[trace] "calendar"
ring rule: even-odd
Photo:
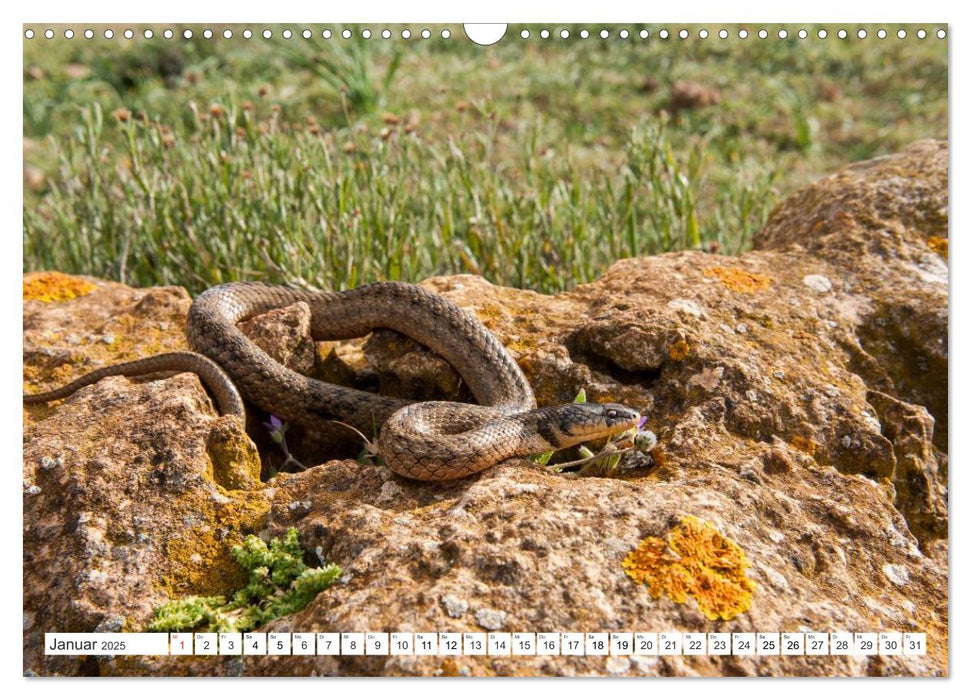
[[[582,633],[488,633],[424,632],[304,633],[194,633],[68,634],[48,633],[45,637],[45,655],[135,655],[158,656],[174,655],[271,656],[287,655],[354,656],[407,656],[422,655],[465,656],[692,656],[736,654],[749,656],[842,655],[870,656],[923,655],[927,653],[927,633],[904,632],[858,633],[684,633],[680,632]]]
[[[881,3],[870,15],[776,2],[764,19],[737,4],[493,3],[432,7],[379,0],[354,6],[265,4],[257,17],[198,3],[138,3],[147,22],[100,10],[95,21],[30,2],[7,40],[23,60],[10,60],[9,192],[21,228],[8,241],[23,293],[2,295],[23,337],[3,344],[22,379],[22,436],[20,505],[23,558],[22,673],[26,676],[839,676],[942,677],[951,672],[949,475],[949,451],[964,435],[947,411],[969,391],[950,391],[950,312],[971,308],[950,294],[949,216],[968,199],[949,186],[965,126],[948,112],[964,90],[949,62],[963,36],[949,24],[955,2]],[[491,21],[454,22],[455,7]]]

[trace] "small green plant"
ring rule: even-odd
[[[282,43],[280,48],[291,64],[316,76],[334,89],[342,101],[347,122],[353,122],[348,109],[365,114],[373,112],[382,102],[400,65],[401,53],[398,49],[393,52],[380,80],[374,78],[374,64],[371,53],[365,50],[363,42],[352,41],[340,43],[328,43],[324,51],[302,44]]]
[[[342,573],[340,567],[333,564],[312,569],[304,563],[296,529],[290,527],[283,541],[273,537],[268,545],[254,535],[247,536],[243,544],[232,549],[232,556],[249,574],[249,582],[228,600],[221,596],[191,596],[164,604],[158,607],[148,629],[155,632],[188,631],[241,632],[251,630],[277,618],[295,613],[311,602],[317,594],[331,585]]]

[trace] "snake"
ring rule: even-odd
[[[312,291],[255,282],[232,282],[209,288],[194,299],[187,314],[186,333],[190,351],[165,353],[97,369],[61,387],[43,393],[24,395],[24,403],[37,404],[61,399],[110,375],[136,376],[166,372],[194,372],[210,392],[220,413],[239,417],[245,424],[246,404],[312,431],[326,422],[341,422],[374,439],[373,448],[395,474],[421,481],[442,481],[470,476],[508,459],[558,450],[636,428],[641,418],[638,411],[617,403],[567,403],[538,408],[534,392],[520,367],[497,337],[475,316],[443,297],[414,284],[394,281],[373,283],[345,291]],[[309,305],[313,340],[343,340],[361,337],[379,328],[403,333],[441,356],[457,371],[477,403],[442,401],[409,401],[321,381],[291,370],[271,357],[239,329],[239,322],[300,302]]]

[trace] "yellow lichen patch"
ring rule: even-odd
[[[927,244],[932,250],[946,259],[948,258],[948,239],[936,236],[930,236],[927,240]]]
[[[111,341],[104,347],[112,362],[139,358],[185,348],[186,342],[183,334],[170,327],[162,326],[156,321],[124,313],[113,317],[105,326],[104,331]],[[181,323],[181,317],[173,316],[170,324]]]
[[[57,272],[39,272],[25,275],[23,282],[23,300],[38,300],[44,302],[50,302],[63,301],[86,295],[95,290],[96,286],[80,278]]]
[[[511,338],[503,343],[509,351],[515,355],[522,355],[534,351],[537,347],[536,339],[530,336],[519,336],[521,337]]]
[[[815,456],[816,449],[818,448],[818,443],[814,440],[812,438],[799,435],[795,435],[790,442],[790,445],[794,448],[810,456]]]
[[[700,611],[712,620],[720,619],[729,620],[749,609],[756,585],[743,573],[750,564],[739,546],[722,535],[709,524],[687,515],[664,539],[653,537],[644,538],[625,558],[623,566],[628,576],[636,582],[646,584],[654,598],[666,595],[677,603],[684,603],[689,596],[695,599]]]
[[[187,530],[183,536],[169,539],[165,545],[166,554],[173,567],[173,572],[162,580],[162,586],[173,597],[192,591],[203,591],[207,594],[216,594],[230,591],[245,582],[244,574],[230,556],[231,547],[242,543],[243,537],[238,531],[224,538],[217,535],[217,529],[209,526],[199,526]]]
[[[214,516],[217,522],[222,523],[226,526],[236,528],[242,532],[252,532],[258,530],[270,509],[270,505],[262,491],[235,491],[231,492],[233,499],[228,503],[223,504],[216,509]]]
[[[484,302],[475,306],[475,315],[484,323],[494,322],[500,320],[504,315],[504,311],[502,307],[496,303]]]
[[[52,368],[39,364],[24,365],[23,372],[23,389],[25,393],[36,393],[54,387],[69,383],[83,373],[83,368],[87,363],[87,359],[80,351],[71,354],[67,361]]]
[[[160,577],[159,584],[169,597],[177,597],[191,592],[206,595],[225,594],[245,584],[245,573],[231,558],[231,547],[242,543],[245,533],[259,530],[270,507],[261,492],[234,491],[226,503],[214,505],[206,501],[200,513],[201,519],[208,524],[192,527],[166,540],[165,549],[168,571]]]
[[[739,268],[712,267],[704,271],[705,276],[717,278],[727,287],[734,291],[744,293],[752,293],[756,291],[767,289],[770,285],[771,279],[764,275],[747,271]]]
[[[687,358],[690,353],[690,346],[685,340],[681,339],[674,343],[669,348],[669,357],[675,361],[681,361]]]
[[[222,417],[213,427],[207,438],[206,447],[212,467],[212,477],[215,482],[227,490],[255,489],[260,487],[261,461],[256,447],[243,430],[243,426],[231,417]]]
[[[44,370],[37,366],[29,365],[24,365],[23,370],[23,389],[24,393],[37,393],[42,390],[40,388],[48,373]]]

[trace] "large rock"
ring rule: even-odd
[[[255,452],[236,421],[218,417],[191,374],[148,383],[108,379],[52,407],[25,407],[25,671],[43,674],[410,675],[937,675],[947,674],[947,381],[946,146],[920,143],[902,154],[856,165],[795,195],[775,212],[751,253],[732,259],[693,251],[617,262],[597,282],[554,296],[498,287],[471,276],[437,277],[422,284],[473,312],[504,342],[532,382],[541,404],[571,400],[582,387],[592,401],[620,401],[643,409],[660,443],[651,456],[597,479],[557,473],[526,460],[513,460],[466,480],[437,484],[409,482],[382,466],[301,457],[309,470],[258,479]],[[267,631],[926,631],[927,656],[796,657],[284,657],[128,659],[44,657],[39,652],[43,630],[144,629],[154,604],[182,595],[228,593],[239,575],[226,553],[245,531],[278,537],[295,526],[307,551],[344,569],[344,577],[298,614],[272,622]],[[84,295],[58,300],[25,299],[25,390],[41,390],[107,361],[181,345],[186,296],[172,289],[136,290],[106,282],[66,278],[92,287]],[[317,353],[313,373],[426,397],[453,393],[460,385],[436,356],[383,332],[366,344],[328,345]],[[674,568],[699,565],[708,577],[683,597],[660,585],[658,599],[628,572],[671,583]],[[301,333],[287,334],[277,356],[310,362]],[[628,555],[642,543],[678,551],[632,565]],[[305,314],[293,308],[259,324],[305,326]],[[690,522],[705,525],[688,545],[673,544]],[[704,552],[735,558],[731,571]],[[149,338],[161,319],[172,337]]]
[[[806,251],[840,266],[842,288],[853,293],[861,304],[856,332],[853,367],[875,390],[887,391],[926,408],[935,420],[934,443],[943,452],[947,451],[948,226],[947,143],[934,141],[917,142],[899,154],[857,163],[785,200],[756,239],[755,248]]]

